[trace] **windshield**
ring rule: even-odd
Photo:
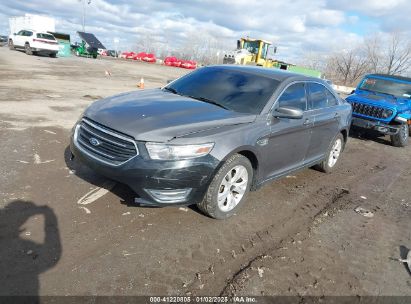
[[[247,49],[246,50],[253,54],[257,54],[258,53],[259,45],[259,41],[244,41],[243,45],[243,49]]]
[[[224,108],[237,112],[252,114],[259,114],[266,104],[279,84],[279,81],[268,77],[251,72],[237,71],[221,67],[206,67],[195,71],[175,81],[166,87],[169,91],[173,91],[177,94],[185,96],[189,96],[203,101],[217,104]]]
[[[37,36],[37,38],[40,38],[50,40],[55,40],[53,35],[49,34],[42,33],[38,33]]]
[[[384,79],[368,77],[364,79],[360,86],[360,89],[380,93],[392,95],[396,97],[409,98],[411,97],[411,83],[401,82],[400,81]]]

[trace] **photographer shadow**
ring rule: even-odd
[[[62,250],[57,218],[53,210],[47,206],[39,206],[30,201],[16,200],[7,204],[5,208],[0,210],[0,296],[25,296],[22,300],[27,297],[25,302],[30,303],[39,303],[39,275],[55,266],[61,257]],[[44,216],[44,241],[40,243],[30,240],[30,232],[26,232],[23,228],[25,223],[31,218],[37,216]]]

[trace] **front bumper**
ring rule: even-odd
[[[394,135],[398,133],[399,131],[399,126],[391,125],[386,124],[378,121],[374,121],[356,117],[352,117],[352,125],[363,128],[368,129],[370,129],[378,131],[384,134],[390,135]]]
[[[141,205],[150,206],[189,205],[201,202],[219,164],[218,160],[210,155],[194,159],[184,160],[164,161],[148,159],[145,155],[138,155],[120,166],[110,166],[86,154],[77,147],[72,135],[70,145],[70,150],[75,157],[73,161],[79,161],[104,176],[127,185],[137,194],[135,202]]]

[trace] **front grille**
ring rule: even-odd
[[[83,118],[77,127],[75,138],[78,147],[91,156],[105,163],[117,166],[122,164],[129,160],[138,154],[138,150],[134,141],[126,136],[100,125]]]
[[[352,107],[354,113],[364,115],[381,119],[383,119],[388,118],[383,116],[383,113],[385,109],[380,107],[364,104],[355,102],[351,102]]]

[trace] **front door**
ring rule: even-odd
[[[274,106],[275,108],[285,106],[298,108],[304,111],[304,117],[301,119],[275,118],[271,117],[270,133],[267,139],[267,143],[262,154],[264,160],[262,166],[265,178],[269,178],[275,176],[283,174],[302,165],[304,161],[310,142],[310,133],[313,122],[312,118],[307,111],[307,101],[304,82],[299,82],[290,85],[281,95]]]

